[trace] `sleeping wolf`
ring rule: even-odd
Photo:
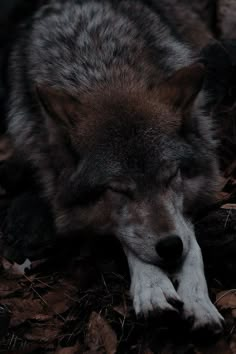
[[[58,234],[93,232],[100,234],[112,234],[120,240],[128,260],[131,277],[131,293],[136,314],[176,312],[191,325],[193,331],[205,329],[214,334],[221,332],[223,319],[209,299],[200,249],[196,241],[191,220],[195,211],[210,200],[218,175],[218,169],[215,152],[216,145],[210,118],[205,109],[206,97],[203,87],[205,69],[197,60],[191,48],[180,39],[176,31],[159,11],[138,0],[105,1],[55,1],[51,0],[39,8],[31,19],[20,27],[9,59],[9,76],[8,129],[16,147],[24,160],[30,161],[41,184],[45,198],[50,202]]]

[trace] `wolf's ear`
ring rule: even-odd
[[[36,93],[39,101],[42,108],[47,114],[49,116],[63,124],[65,126],[72,126],[76,123],[76,118],[78,115],[78,111],[79,101],[67,93],[65,91],[42,85],[37,85],[36,89]]]
[[[175,109],[179,110],[183,110],[193,103],[196,97],[200,91],[202,87],[205,75],[205,67],[202,63],[197,63],[190,66],[182,68],[177,71],[168,79],[159,86],[158,91],[158,96],[161,101],[166,103],[171,106]]]

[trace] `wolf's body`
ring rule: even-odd
[[[212,184],[218,173],[210,119],[202,110],[205,100],[202,85],[204,70],[200,64],[195,64],[194,54],[188,45],[179,39],[178,32],[168,24],[164,16],[140,1],[52,1],[39,9],[27,25],[23,25],[10,57],[9,70],[9,105],[8,122],[9,132],[22,158],[32,163],[45,195],[51,205],[58,233],[79,233],[89,229],[101,233],[112,233],[121,241],[128,259],[131,275],[131,291],[136,312],[145,314],[151,311],[178,311],[183,300],[183,318],[194,318],[193,329],[206,327],[217,333],[221,328],[221,317],[209,300],[203,270],[201,253],[195,239],[193,228],[189,217],[198,206],[208,200],[209,195],[214,188]],[[171,283],[175,279],[180,283],[177,292]]]

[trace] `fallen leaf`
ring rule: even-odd
[[[233,354],[236,354],[236,333],[235,333],[231,336],[230,341],[230,348]]]
[[[56,350],[55,354],[79,354],[81,351],[81,346],[77,343],[75,346],[71,347],[61,348],[61,347]]]
[[[152,351],[148,348],[149,349],[145,349],[142,354],[154,354],[153,351]],[[162,353],[165,354],[167,353]]]
[[[11,275],[22,276],[22,273],[19,273],[19,270],[14,267],[14,263],[11,262],[4,258],[2,258],[1,261],[3,269],[9,274]]]
[[[28,330],[24,333],[23,334],[24,339],[35,342],[49,344],[49,343],[53,343],[60,335],[63,327],[63,322],[62,322],[56,318],[51,318],[50,321],[42,323],[37,323],[33,322]]]
[[[230,348],[228,343],[227,343],[225,339],[222,339],[210,347],[205,349],[199,350],[201,351],[196,351],[196,354],[233,354]]]
[[[219,309],[223,310],[227,310],[228,309],[232,310],[232,315],[235,319],[236,317],[236,289],[232,289],[230,290],[218,293],[216,298],[216,302],[215,303]]]
[[[228,203],[223,205],[220,207],[223,209],[236,209],[236,204]]]
[[[90,317],[89,321],[87,334],[86,337],[86,343],[90,351],[95,351],[99,350],[104,349],[106,354],[112,354],[116,353],[117,349],[118,342],[117,341],[117,337],[115,333],[107,321],[99,314],[95,312],[93,312]]]
[[[23,293],[25,289],[23,289],[17,281],[10,279],[6,279],[3,277],[1,278],[0,287],[0,298],[5,298],[9,296],[13,297],[13,296],[17,294],[19,297],[20,293]]]
[[[16,263],[13,263],[13,270],[20,274],[24,275],[26,270],[30,270],[31,268],[31,261],[27,258],[21,265]]]
[[[65,312],[70,308],[71,304],[72,301],[68,297],[66,293],[66,289],[61,287],[56,287],[52,290],[54,291],[50,291],[45,295],[43,297],[44,301],[47,303],[48,307],[52,309],[55,313],[61,314]]]
[[[49,310],[41,301],[41,300],[29,298],[30,299],[14,298],[8,298],[10,299],[5,299],[1,300],[1,304],[8,306],[12,313],[11,326],[15,327],[29,320],[37,320],[38,315],[49,317],[47,316],[53,317],[54,313],[49,311]]]
[[[125,318],[126,317],[129,315],[127,306],[126,302],[123,302],[123,303],[113,307],[113,310]]]

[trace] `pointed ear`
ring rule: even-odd
[[[158,91],[158,96],[161,101],[166,103],[171,106],[175,109],[179,110],[183,110],[193,103],[196,97],[200,91],[202,87],[204,79],[205,73],[205,67],[202,63],[197,63],[190,66],[181,69],[177,71],[168,79],[159,86]]]
[[[37,85],[36,90],[37,96],[41,106],[44,111],[47,115],[51,117],[55,120],[59,121],[65,126],[74,126],[78,112],[79,101],[75,98],[62,90],[55,89],[55,88],[42,85]]]

